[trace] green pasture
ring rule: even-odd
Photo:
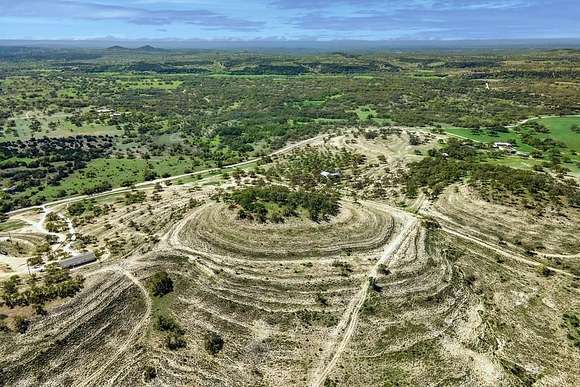
[[[577,166],[580,161],[580,133],[573,130],[575,125],[580,127],[580,116],[565,116],[561,117],[550,117],[531,120],[530,122],[536,121],[541,123],[549,129],[549,133],[533,133],[533,137],[544,139],[549,138],[564,144],[564,148],[559,148],[563,159],[562,165],[570,170],[574,173],[580,173],[580,168]],[[496,132],[492,133],[488,130],[484,129],[476,132],[469,128],[449,127],[444,128],[445,132],[450,135],[475,141],[490,144],[496,142],[507,142],[511,140],[515,140],[516,144],[515,148],[520,151],[529,153],[540,150],[523,142],[522,135],[529,132],[525,124],[518,128],[512,128],[507,132]],[[544,152],[544,159],[522,158],[518,156],[511,156],[491,161],[495,164],[505,165],[511,167],[528,169],[547,160],[548,152]]]
[[[580,131],[574,132],[572,129],[574,125],[580,128],[580,116],[566,116],[562,117],[551,117],[538,119],[537,121],[545,125],[551,132],[547,134],[540,134],[539,137],[550,137],[566,144],[569,149],[574,151],[580,153]]]
[[[204,164],[197,165],[190,159],[170,156],[151,160],[137,159],[109,159],[103,158],[90,161],[84,169],[77,171],[63,180],[57,186],[47,186],[32,197],[35,198],[42,196],[48,201],[62,197],[64,192],[68,195],[77,193],[81,194],[84,189],[97,187],[105,183],[109,183],[115,188],[138,183],[145,181],[145,175],[148,170],[155,171],[157,178],[173,176],[192,172],[198,170],[206,169],[212,167]]]
[[[63,113],[52,115],[45,115],[31,114],[14,118],[16,135],[7,127],[4,128],[4,135],[0,137],[0,142],[20,140],[26,140],[31,138],[50,137],[64,137],[76,135],[112,135],[123,134],[116,127],[99,123],[95,123],[85,124],[79,127],[73,124],[66,119],[68,115]],[[40,131],[34,133],[31,129],[31,123],[35,119],[41,123]],[[55,130],[48,127],[51,122],[56,124]]]

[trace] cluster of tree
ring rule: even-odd
[[[61,137],[51,137],[33,138],[26,140],[21,140],[0,142],[0,162],[12,158],[30,158],[38,160],[44,159],[50,162],[58,162],[76,160],[88,161],[92,159],[109,155],[113,141],[113,137],[109,136],[100,136],[78,135],[77,136]]]
[[[74,217],[78,217],[87,214],[92,217],[96,217],[100,216],[104,214],[108,211],[109,207],[108,205],[98,205],[95,200],[80,200],[72,203],[68,205],[67,210],[68,214]]]
[[[58,264],[54,263],[45,266],[45,272],[40,276],[34,274],[29,277],[26,284],[23,284],[19,276],[15,275],[11,277],[0,285],[0,294],[3,304],[11,308],[18,306],[24,306],[33,305],[41,307],[45,303],[56,299],[72,297],[83,288],[84,279],[80,274],[73,277],[68,269],[61,268]]]
[[[230,193],[224,194],[224,201],[240,207],[238,214],[241,219],[254,219],[261,222],[265,222],[269,220],[273,222],[283,222],[285,218],[299,216],[301,210],[307,211],[309,218],[314,221],[327,220],[329,217],[337,215],[340,209],[339,198],[337,194],[328,192],[312,192],[301,190],[291,190],[285,186],[271,185],[272,186],[252,187],[248,187],[236,190]]]
[[[45,226],[48,232],[56,233],[64,231],[68,228],[68,226],[65,220],[55,213],[51,211],[46,217],[46,224]]]
[[[156,320],[155,325],[156,329],[160,331],[165,333],[165,344],[168,349],[173,350],[177,350],[186,347],[187,343],[184,337],[185,333],[184,329],[179,325],[175,319],[169,316],[159,315]]]
[[[17,195],[0,205],[0,210],[7,211],[13,208],[32,204],[29,200],[33,190],[40,191],[47,185],[55,186],[78,170],[83,169],[89,160],[110,156],[113,138],[109,136],[73,136],[57,138],[43,138],[24,140],[0,142],[0,165],[2,170],[0,174],[0,184],[9,187],[11,193],[15,194],[28,192],[28,194]]]
[[[295,151],[281,160],[275,162],[273,166],[264,172],[265,176],[269,179],[273,180],[282,181],[300,189],[311,190],[322,187],[329,189],[336,185],[342,180],[347,180],[351,174],[364,164],[366,157],[358,153],[344,149],[337,152],[327,151],[310,148]],[[325,175],[324,172],[331,173],[335,175]]]
[[[435,150],[430,151],[430,156],[419,161],[410,164],[408,174],[405,181],[407,196],[416,196],[419,188],[426,188],[431,196],[437,196],[450,184],[464,180],[479,190],[484,198],[493,198],[501,200],[502,193],[506,193],[513,197],[520,198],[523,204],[530,205],[548,201],[556,205],[565,204],[580,208],[580,192],[577,182],[572,179],[560,181],[548,174],[527,170],[517,169],[485,162],[485,155],[476,151],[475,147],[471,143],[451,140],[446,148],[439,151]]]

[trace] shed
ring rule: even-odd
[[[319,174],[322,176],[328,178],[332,177],[333,178],[339,178],[341,177],[341,173],[339,172],[333,172],[323,171]]]
[[[86,252],[79,254],[67,259],[61,260],[57,264],[63,268],[73,268],[81,266],[97,261],[97,258],[93,252]]]

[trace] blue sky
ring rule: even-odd
[[[67,0],[0,0],[0,39],[92,39],[107,38],[130,39],[165,39],[302,40],[362,39],[367,40],[400,39],[457,39],[580,38],[580,0],[267,0]]]

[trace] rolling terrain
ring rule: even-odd
[[[194,183],[149,185],[97,195],[91,200],[108,209],[105,214],[74,220],[76,237],[95,236],[84,248],[104,251],[99,262],[74,271],[85,275],[84,288],[73,298],[49,304],[47,316],[30,316],[30,327],[24,335],[8,334],[0,343],[2,379],[5,385],[229,385],[233,386],[434,385],[577,385],[580,381],[574,366],[580,359],[563,316],[578,309],[577,211],[539,218],[530,210],[528,220],[509,207],[484,201],[467,185],[452,185],[435,199],[422,195],[402,206],[395,186],[389,199],[341,199],[339,215],[318,223],[299,216],[277,223],[239,219],[232,207],[217,198],[215,193],[249,183],[207,174]],[[298,148],[338,150],[345,146],[368,156],[359,174],[366,178],[381,177],[380,168],[373,167],[379,155],[402,169],[416,158],[414,147],[408,147],[408,132],[373,141],[343,133],[326,141],[317,139],[277,156],[284,161]],[[10,218],[33,224],[13,232],[13,238],[39,244],[46,216],[34,208],[19,211]],[[160,297],[151,293],[149,280],[161,270],[173,279],[173,291]],[[159,329],[160,315],[174,322],[185,344],[174,350],[166,345],[170,332]],[[89,199],[81,197],[49,205],[49,209],[69,221],[71,204]],[[57,235],[55,244],[78,246],[66,229]],[[216,352],[208,349],[208,337],[219,337],[223,345]],[[126,199],[137,192],[145,193],[142,201],[130,203]],[[538,268],[544,267],[551,273],[544,275]],[[542,234],[542,245],[534,244]]]

